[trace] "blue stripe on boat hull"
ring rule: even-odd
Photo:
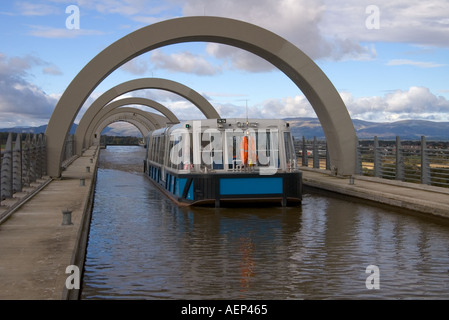
[[[275,194],[283,194],[283,179],[280,177],[275,177],[253,178],[247,177],[249,178],[219,178],[220,188],[220,195],[238,195]]]

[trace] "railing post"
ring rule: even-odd
[[[359,141],[357,137],[356,138],[356,163],[355,174],[358,175],[362,175],[362,169],[361,152],[359,144]]]
[[[36,139],[36,135],[33,135],[30,146],[30,166],[29,171],[30,169],[29,177],[30,184],[31,183],[36,181],[36,143],[37,143]]]
[[[376,135],[374,138],[374,176],[376,177],[380,177],[382,176],[381,159],[381,155],[379,151],[379,147],[378,138]]]
[[[36,180],[40,178],[40,152],[39,138],[38,140],[39,135],[36,134],[35,137],[36,138],[34,146],[34,150],[35,166],[35,178]]]
[[[330,161],[330,156],[328,150],[328,145],[326,141],[326,170],[330,170],[331,166]]]
[[[13,184],[12,149],[12,135],[13,134],[9,133],[6,144],[4,154],[2,161],[2,173],[1,171],[2,179],[2,200],[13,197],[13,188],[12,184]]]
[[[305,137],[303,135],[302,140],[302,166],[308,167],[308,159],[306,143]]]
[[[317,141],[316,136],[314,136],[313,145],[313,168],[319,168],[320,166],[319,159],[319,155]]]
[[[25,186],[30,186],[30,134],[27,134],[25,140],[22,152],[22,185]]]
[[[42,134],[41,154],[42,170],[42,175],[45,176],[47,175],[47,161],[46,142],[46,138],[45,134]]]
[[[42,176],[42,168],[43,164],[42,161],[42,136],[40,133],[37,137],[36,154],[36,170],[37,178],[41,178]]]
[[[2,182],[2,168],[3,156],[3,152],[0,147],[0,204],[3,199]],[[0,141],[0,146],[1,144],[1,139]]]
[[[430,185],[431,184],[430,171],[430,166],[428,158],[425,136],[421,136],[421,183]]]
[[[13,192],[21,192],[22,190],[22,149],[21,136],[20,132],[17,136],[13,152]]]
[[[401,146],[400,136],[396,136],[396,174],[395,179],[403,181],[404,179],[404,169],[403,152]]]
[[[66,160],[71,158],[75,153],[74,149],[75,147],[74,139],[74,135],[69,135],[66,140],[64,146],[64,152],[65,158],[62,160]]]

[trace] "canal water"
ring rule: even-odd
[[[299,299],[449,299],[449,223],[443,220],[398,211],[328,194],[305,193],[301,207],[289,208],[273,207],[255,208],[179,208],[168,199],[142,174],[143,161],[145,149],[131,146],[110,146],[101,152],[82,288],[82,299],[259,299],[276,300]]]

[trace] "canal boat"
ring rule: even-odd
[[[211,119],[183,121],[149,133],[146,139],[147,152],[144,162],[144,174],[152,181],[168,196],[179,205],[209,205],[217,207],[235,204],[243,204],[256,205],[268,203],[283,206],[300,205],[302,198],[302,176],[298,169],[293,140],[288,122],[282,120],[256,119],[236,119]]]

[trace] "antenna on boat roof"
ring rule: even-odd
[[[248,114],[248,106],[247,101],[249,100],[246,100],[246,129],[247,127],[245,134],[248,135],[249,135],[249,131],[248,129],[249,125]]]
[[[249,123],[248,118],[248,103],[247,105],[248,100],[246,100],[246,121],[247,127]]]

